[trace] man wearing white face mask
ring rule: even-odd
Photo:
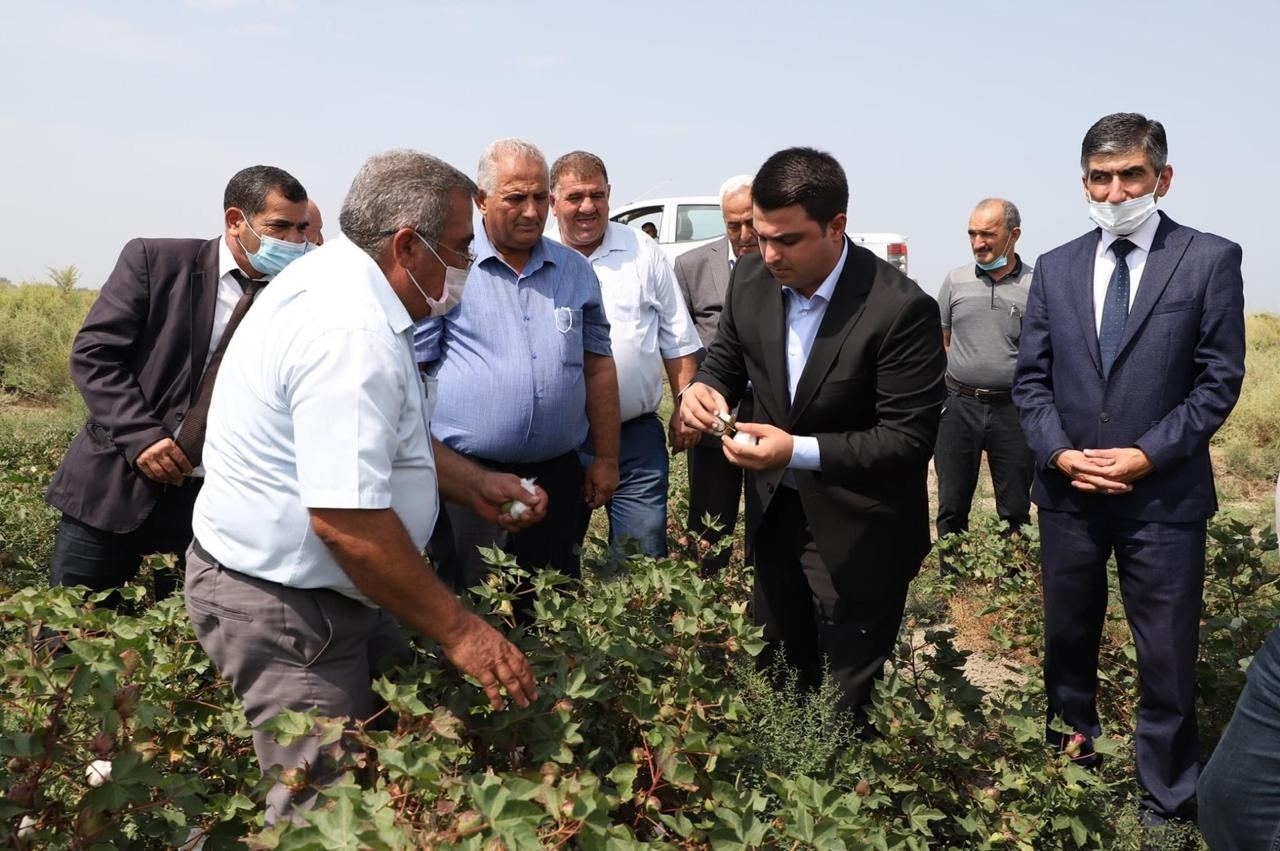
[[[1107,598],[1107,561],[1114,554],[1126,612],[1135,640],[1141,692],[1136,733],[1137,774],[1144,791],[1138,813],[1154,844],[1172,820],[1192,817],[1199,764],[1195,702],[1195,669],[1202,595],[1207,519],[1217,508],[1208,442],[1235,405],[1243,380],[1245,343],[1240,245],[1176,223],[1155,207],[1169,190],[1173,174],[1163,125],[1138,114],[1120,113],[1101,118],[1086,134],[1082,147],[1083,186],[1090,217],[1099,227],[1038,259],[1024,319],[1013,393],[1037,468],[1032,498],[1039,508],[1045,613],[1045,678],[1050,719],[1060,717],[1075,734],[1048,733],[1048,740],[1088,766],[1100,761],[1091,744],[1101,730],[1096,705],[1098,651]]]
[[[243,169],[231,178],[224,193],[224,233],[211,240],[136,239],[127,244],[73,343],[70,372],[88,408],[88,421],[69,449],[49,488],[47,500],[62,512],[51,567],[52,585],[83,585],[99,591],[120,586],[136,576],[145,554],[184,552],[191,537],[191,509],[202,482],[200,465],[205,418],[222,352],[263,285],[306,250],[309,227],[306,190],[293,176],[278,168],[262,165]],[[156,597],[166,596],[175,582],[163,572],[156,575]]]
[[[517,476],[483,470],[432,442],[428,428],[429,404],[413,354],[413,323],[450,306],[445,280],[466,268],[442,261],[442,254],[470,263],[472,181],[444,162],[417,151],[392,151],[369,158],[353,182],[339,215],[342,234],[289,268],[260,299],[228,352],[210,415],[207,454],[208,480],[194,508],[194,539],[186,557],[186,602],[198,639],[243,702],[263,771],[298,769],[305,783],[277,783],[267,795],[269,823],[317,802],[316,790],[340,778],[344,742],[327,745],[314,736],[283,744],[260,726],[284,709],[364,720],[374,712],[371,676],[380,660],[406,650],[394,620],[436,640],[445,657],[479,682],[495,709],[504,703],[499,689],[523,707],[535,696],[532,674],[522,654],[456,599],[421,556],[443,496],[512,531],[544,517],[546,493],[528,494]],[[531,508],[518,519],[501,511],[500,506],[518,498]]]
[[[969,219],[968,234],[974,261],[954,269],[945,278],[938,295],[944,344],[949,358],[946,379],[948,391],[935,448],[934,466],[938,477],[939,504],[937,518],[937,537],[967,530],[970,510],[984,450],[986,454],[995,493],[997,514],[1013,531],[1030,522],[1032,461],[1010,394],[1021,329],[1033,268],[1019,257],[1015,248],[1022,231],[1019,209],[1007,200],[990,198],[979,203]]]

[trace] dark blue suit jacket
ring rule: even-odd
[[[1051,251],[1037,260],[1022,331],[1013,394],[1037,468],[1032,498],[1040,508],[1080,513],[1097,511],[1142,521],[1189,522],[1207,519],[1217,508],[1208,443],[1235,405],[1243,382],[1245,345],[1240,245],[1181,225],[1162,214],[1127,321],[1121,349],[1108,378],[1103,378],[1094,312],[1093,285],[1094,256],[1102,232],[1097,229]],[[1142,449],[1156,468],[1126,495],[1108,496],[1079,492],[1048,460],[1059,449],[1135,447]]]

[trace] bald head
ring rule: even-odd
[[[324,240],[322,232],[323,222],[320,210],[318,206],[314,200],[308,198],[308,226],[306,234],[308,241],[317,246],[323,245]]]

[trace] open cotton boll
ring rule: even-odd
[[[505,503],[501,506],[501,511],[508,514],[517,519],[532,509],[526,504],[518,500],[512,500]],[[532,495],[536,495],[536,478],[521,478],[520,482],[525,491]]]
[[[738,430],[731,439],[734,443],[753,446],[759,444],[759,439],[757,436]]]
[[[111,773],[112,765],[111,761],[103,759],[99,759],[91,762],[85,769],[85,774],[87,781],[92,788],[98,788],[111,779]]]
[[[17,832],[17,838],[24,841],[35,833],[37,821],[32,815],[24,815],[20,821]]]

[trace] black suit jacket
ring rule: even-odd
[[[1177,223],[1162,213],[1126,324],[1119,353],[1108,377],[1102,375],[1093,293],[1095,254],[1102,232],[1097,229],[1051,251],[1037,260],[1023,325],[1013,391],[1026,437],[1038,465],[1032,497],[1041,508],[1079,513],[1093,512],[1153,522],[1194,522],[1210,517],[1217,507],[1209,448],[1210,438],[1223,423],[1239,398],[1245,370],[1245,332],[1240,245]],[[1048,460],[1059,449],[1131,447],[1141,448],[1156,468],[1127,494],[1112,496],[1082,493]]]
[[[145,477],[134,465],[139,454],[150,445],[173,434],[193,400],[209,347],[219,279],[219,240],[169,239],[134,239],[127,244],[74,341],[71,356],[71,375],[88,408],[88,421],[72,443],[47,492],[48,502],[65,513],[100,530],[121,533],[137,529],[148,517],[166,487]]]
[[[864,577],[885,569],[914,574],[930,546],[927,474],[945,394],[945,364],[938,305],[911,280],[867,250],[849,243],[847,260],[821,324],[792,402],[789,398],[785,345],[784,295],[758,254],[744,257],[735,266],[717,336],[696,378],[720,391],[730,405],[736,404],[750,380],[755,394],[753,421],[775,425],[795,435],[816,435],[820,449],[821,471],[792,471],[813,537],[825,564],[832,572],[855,571]],[[765,513],[785,471],[777,469],[752,476]],[[748,529],[750,539],[760,530]]]

